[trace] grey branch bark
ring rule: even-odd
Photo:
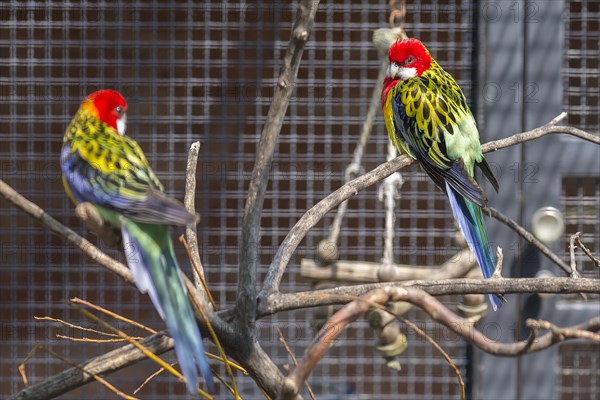
[[[433,296],[458,294],[500,294],[523,293],[552,293],[556,294],[579,293],[600,293],[600,279],[560,277],[544,279],[538,278],[500,278],[483,280],[479,279],[449,279],[430,281],[414,281],[377,283],[339,287],[327,289],[290,293],[275,293],[264,299],[258,315],[260,317],[290,310],[336,304],[343,304],[372,290],[384,288],[416,288]]]
[[[213,305],[209,299],[209,293],[206,293],[203,283],[205,280],[205,275],[199,252],[196,223],[186,225],[186,240],[189,250],[191,261],[196,268],[192,268],[192,272],[194,280],[194,290],[200,305],[208,314],[212,314],[214,310]],[[192,143],[188,152],[188,157],[186,169],[184,204],[187,210],[191,213],[197,215],[198,222],[200,217],[195,211],[196,175],[197,163],[200,147],[200,141]]]
[[[483,210],[486,214],[496,219],[506,225],[528,242],[538,248],[539,251],[569,275],[571,272],[569,266],[557,255],[550,250],[545,244],[540,241],[531,233],[521,226],[514,220],[506,216],[496,209],[489,207],[484,207]]]
[[[269,179],[271,164],[277,141],[295,84],[304,46],[310,34],[319,0],[301,0],[298,5],[297,15],[275,92],[262,133],[246,201],[245,210],[243,219],[239,268],[238,298],[236,305],[237,312],[242,324],[241,328],[247,330],[248,335],[252,336],[256,317],[257,254],[260,237],[260,224],[264,197]]]
[[[83,373],[81,369],[73,367],[66,370],[56,375],[50,377],[41,382],[28,386],[8,399],[13,400],[43,400],[59,396],[95,380],[91,374],[105,376],[117,371],[138,361],[146,359],[146,357],[139,349],[129,344],[89,360],[78,366],[82,368],[90,374]],[[140,344],[155,354],[159,355],[173,348],[174,341],[163,332],[159,332],[142,340]]]
[[[305,213],[290,231],[278,249],[267,272],[262,290],[259,294],[259,309],[263,307],[260,303],[272,294],[279,292],[279,285],[288,263],[299,244],[309,231],[323,218],[325,214],[345,200],[372,185],[384,179],[393,173],[411,164],[413,160],[404,155],[380,165],[373,170],[347,183],[323,199]],[[539,138],[551,134],[568,134],[600,145],[600,137],[588,133],[573,127],[555,125],[567,115],[563,113],[546,125],[526,132],[515,134],[507,138],[483,144],[482,149],[484,153],[495,151]]]
[[[297,399],[299,391],[312,371],[347,325],[354,321],[362,314],[374,307],[381,307],[394,302],[408,302],[422,309],[435,321],[445,326],[464,339],[484,351],[499,356],[512,357],[543,350],[557,343],[570,339],[584,339],[600,342],[600,335],[594,333],[600,329],[600,317],[593,318],[582,324],[566,328],[558,327],[547,321],[528,319],[525,323],[531,331],[530,337],[524,341],[512,343],[499,343],[491,340],[473,326],[473,322],[458,316],[433,297],[420,289],[412,288],[387,287],[373,290],[352,301],[333,314],[308,347],[302,360],[284,381],[277,398],[281,400],[288,400]],[[540,329],[550,331],[542,336],[537,336]]]

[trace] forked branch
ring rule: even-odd
[[[307,349],[303,359],[284,381],[278,399],[297,399],[301,388],[312,371],[347,325],[374,306],[383,306],[388,303],[400,301],[408,302],[422,309],[434,320],[475,346],[488,353],[499,356],[512,357],[527,353],[541,351],[557,343],[571,339],[585,339],[600,343],[600,335],[596,333],[600,328],[600,317],[593,318],[586,322],[575,326],[563,328],[546,321],[529,319],[525,323],[531,331],[529,338],[523,341],[512,343],[495,343],[474,327],[472,320],[462,318],[454,313],[435,298],[422,290],[414,288],[401,288],[388,286],[368,292],[363,296],[350,302],[334,314],[330,318]],[[549,330],[546,334],[540,336],[538,330]]]
[[[281,279],[290,260],[297,247],[311,229],[323,218],[325,214],[345,200],[356,194],[360,191],[384,179],[393,173],[411,164],[414,161],[406,156],[401,156],[378,166],[373,170],[347,183],[323,199],[305,213],[290,231],[278,249],[273,259],[266,276],[263,287],[259,295],[259,313],[265,308],[264,301],[270,296],[279,292],[279,286]],[[566,117],[566,113],[562,113],[547,124],[529,131],[515,134],[507,138],[483,144],[482,149],[484,153],[495,151],[529,141],[537,139],[550,134],[568,134],[596,144],[600,145],[600,137],[591,134],[573,127],[555,125]]]

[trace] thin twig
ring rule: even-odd
[[[109,324],[82,307],[73,303],[69,304],[85,316],[103,327],[112,331],[143,352],[146,356],[182,381],[186,381],[185,377],[178,371],[148,349],[125,333]],[[198,394],[207,399],[212,399],[211,395],[199,388],[197,388]]]
[[[227,373],[230,378],[231,379],[234,397],[237,400],[239,396],[235,379],[230,364],[227,360],[227,356],[222,346],[219,338],[214,329],[208,316],[203,309],[201,305],[197,300],[196,297],[192,297],[192,301],[196,308],[200,314],[208,330],[213,341],[217,347],[219,353],[223,360],[226,360],[224,363]],[[192,283],[188,281],[186,282],[187,290],[194,289],[189,287]]]
[[[191,252],[191,250],[183,234],[179,238],[180,244],[181,242],[185,249],[193,267],[195,273],[194,276],[196,283],[196,287],[199,287],[200,284],[203,289],[205,294],[214,310],[217,310],[216,304],[209,289],[204,277],[201,264],[198,265],[195,258]]]
[[[98,375],[106,376],[134,363],[147,358],[139,349],[130,344],[124,346],[88,360],[83,363],[61,372],[57,375],[51,376],[41,382],[28,386],[9,398],[13,400],[22,400],[45,399],[57,397],[85,384],[94,381],[93,375]],[[174,341],[163,332],[160,332],[156,334],[148,337],[139,343],[153,353],[158,355],[170,350],[173,348]]]
[[[591,251],[583,244],[579,235],[577,235],[576,240],[577,243],[579,247],[590,259],[599,269],[600,267],[600,259],[594,257]]]
[[[565,273],[570,274],[571,271],[568,265],[557,255],[548,248],[545,244],[540,241],[532,234],[512,219],[506,216],[496,209],[489,207],[484,207],[483,210],[486,214],[501,222],[510,228],[528,242],[538,248],[539,251],[555,264],[561,268]]]
[[[165,371],[165,369],[161,367],[147,378],[147,379],[143,380],[145,381],[133,391],[133,394],[137,394],[143,387],[155,377],[157,376],[164,371]],[[176,362],[174,362],[169,365],[173,366],[178,363]]]
[[[129,400],[138,400],[137,398],[122,392],[104,378],[96,374],[91,376],[97,381],[110,390],[118,396],[124,399]],[[79,369],[83,373],[88,373],[84,369],[71,361],[61,356],[57,353],[43,346],[39,347],[46,351],[54,357],[59,359],[68,365],[75,368]]]
[[[68,360],[51,350],[40,344],[36,344],[18,367],[26,386],[29,383],[25,374],[25,365],[38,349],[43,350],[72,367],[59,375],[63,379],[57,380],[49,378],[41,382],[27,387],[9,398],[9,400],[20,399],[34,400],[35,399],[47,399],[56,397],[84,384],[93,381],[98,381],[119,396],[128,399],[135,399],[135,397],[129,396],[123,393],[112,385],[99,374],[107,375],[124,367],[119,366],[123,353],[127,353],[134,348],[130,345],[126,346],[97,357],[82,364],[78,365]],[[69,384],[73,384],[73,379],[77,379],[76,386],[70,388]],[[153,336],[151,341],[154,345],[157,338]]]
[[[278,337],[279,335],[279,340],[283,345],[286,351],[290,357],[294,365],[295,366],[299,365],[298,364],[297,360],[291,349],[288,345],[283,334],[283,333],[279,327],[277,327]],[[311,388],[308,382],[308,380],[306,380],[304,384],[311,398],[311,399],[316,400],[314,393]]]
[[[186,170],[184,205],[190,213],[195,214],[196,174],[199,152],[201,145],[199,141],[192,143],[188,152],[188,156]],[[204,277],[204,271],[199,254],[196,223],[186,225],[186,233],[187,243],[189,247],[188,253],[191,254],[189,257],[194,267],[194,281],[196,288],[204,287],[206,291],[206,283]],[[202,294],[201,299],[205,306],[206,300]]]
[[[465,385],[461,374],[459,369],[454,362],[448,353],[432,338],[424,331],[420,329],[417,325],[410,321],[405,318],[396,316],[400,321],[412,329],[421,336],[428,342],[442,355],[449,365],[453,371],[457,379],[460,389],[460,396],[461,400],[465,400]]]
[[[146,326],[136,321],[132,320],[120,315],[100,306],[98,306],[88,301],[76,297],[69,300],[72,301],[71,302],[84,305],[90,308],[94,309],[114,318],[130,324],[145,330],[152,334],[156,334],[158,332],[153,329]]]
[[[579,236],[580,232],[578,232],[570,236],[570,247],[569,245],[570,253],[570,274],[571,278],[580,278],[580,274],[578,273],[577,268],[575,254],[575,247],[576,249],[575,241],[578,236]]]
[[[56,338],[67,340],[75,342],[92,343],[118,343],[127,342],[127,340],[121,338],[111,339],[97,339],[85,337],[80,337],[82,338],[76,337],[68,336],[60,334],[56,334]],[[131,338],[135,340],[140,340],[144,338],[140,337],[132,336]]]
[[[118,337],[118,335],[105,332],[97,330],[91,328],[87,328],[67,322],[61,319],[47,316],[41,317],[34,316],[34,319],[40,321],[48,321],[57,322],[71,328],[101,335],[113,337]]]
[[[503,252],[501,247],[497,246],[497,260],[495,269],[492,276],[493,279],[502,279],[503,256]]]

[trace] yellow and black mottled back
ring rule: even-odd
[[[120,134],[113,128],[97,118],[87,110],[80,109],[66,130],[61,158],[64,185],[68,194],[75,203],[90,202],[101,208],[114,211],[136,221],[149,223],[183,225],[197,221],[197,216],[190,214],[181,203],[163,194],[163,187],[150,166],[140,147],[132,138]]]

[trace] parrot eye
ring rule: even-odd
[[[115,110],[118,115],[121,115],[123,112],[123,108],[121,106],[117,106]]]
[[[409,65],[410,64],[414,61],[414,57],[411,56],[407,58],[405,62],[405,64]]]

